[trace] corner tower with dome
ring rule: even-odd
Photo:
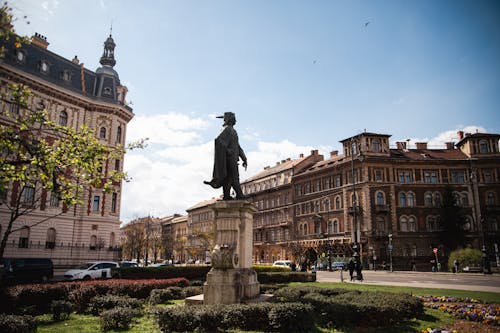
[[[100,59],[100,67],[94,71],[85,67],[75,55],[71,60],[48,50],[49,44],[45,36],[37,33],[31,38],[31,43],[17,48],[12,44],[1,42],[6,48],[4,59],[0,63],[0,85],[1,93],[6,95],[5,103],[1,104],[1,108],[10,108],[7,85],[13,83],[27,85],[32,93],[27,103],[31,107],[44,107],[52,120],[60,124],[77,128],[84,124],[94,129],[97,137],[101,143],[111,146],[124,145],[127,131],[127,123],[135,116],[126,101],[127,87],[121,85],[118,73],[114,68],[116,61],[114,57],[115,43],[111,35],[105,40],[103,53]],[[4,257],[32,257],[52,259],[56,267],[69,266],[92,260],[118,260],[121,254],[118,246],[122,187],[122,183],[115,183],[112,193],[105,193],[99,188],[86,188],[81,198],[84,204],[69,208],[65,206],[44,189],[34,189],[39,203],[33,211],[16,221],[14,227],[19,230],[11,234]],[[123,171],[123,158],[107,161],[103,168],[104,173],[114,170]],[[4,229],[9,211],[5,205],[0,205],[0,234]],[[18,190],[16,183],[7,184],[7,191],[3,195],[5,200],[9,200]],[[0,122],[7,123],[2,112]]]

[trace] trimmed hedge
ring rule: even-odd
[[[160,289],[175,286],[183,287],[189,285],[189,281],[184,278],[176,278],[174,279],[150,280],[100,280],[69,282],[60,282],[48,284],[29,284],[10,287],[5,290],[6,302],[10,305],[9,312],[22,313],[26,313],[28,308],[32,314],[48,313],[50,310],[50,305],[52,301],[59,300],[71,301],[74,305],[76,311],[81,313],[85,311],[91,299],[96,296],[109,294],[118,295],[127,295],[136,298],[144,299],[148,297],[152,289]]]
[[[102,331],[105,331],[113,329],[116,330],[127,330],[130,326],[134,317],[140,315],[139,311],[126,307],[117,307],[112,309],[103,311],[100,317],[99,323]]]
[[[62,300],[55,300],[57,301],[52,301],[50,307],[52,315],[52,319],[55,321],[65,320],[69,318],[70,315],[73,310],[73,306],[72,303]]]
[[[332,289],[316,287],[286,287],[275,292],[275,300],[281,302],[295,302],[299,301],[310,304],[315,308],[314,312],[318,315],[316,319],[321,326],[332,327],[343,327],[352,325],[353,323],[372,326],[385,326],[410,319],[423,313],[423,303],[416,298],[410,295],[401,293],[375,292],[349,291],[341,289]]]
[[[209,266],[163,266],[161,267],[134,267],[116,268],[112,269],[112,276],[124,279],[160,279],[183,278],[190,280],[200,279],[204,280],[211,267]]]
[[[253,268],[257,273],[266,272],[291,272],[291,268],[287,267],[280,266],[260,265],[254,265]]]
[[[309,273],[305,272],[293,272],[289,271],[287,272],[264,272],[258,273],[258,279],[259,283],[269,284],[274,283],[279,283],[300,282],[316,282],[316,272]]]
[[[0,314],[0,332],[5,333],[36,333],[37,329],[37,322],[35,318],[31,316],[27,315],[14,315]]]
[[[97,315],[104,310],[109,310],[115,308],[126,308],[137,309],[141,307],[143,303],[139,300],[128,296],[108,295],[103,296],[97,296],[92,299],[89,304],[87,311],[93,315]]]
[[[253,303],[250,304],[216,305],[181,307],[181,306],[156,309],[155,314],[156,321],[162,332],[212,332],[223,331],[231,329],[238,329],[248,331],[255,330],[269,332],[311,332],[315,322],[311,320],[313,312],[313,307],[307,304],[295,303]]]

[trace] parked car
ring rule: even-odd
[[[68,270],[64,275],[65,279],[70,280],[87,280],[103,278],[112,278],[111,269],[119,267],[119,264],[116,262],[89,262],[81,266],[76,269]]]
[[[279,261],[275,261],[272,266],[286,267],[291,268],[292,264],[293,263],[289,260],[277,260]]]
[[[173,264],[168,261],[165,261],[161,263],[157,263],[149,265],[148,267],[163,267],[174,266]]]
[[[119,265],[121,268],[132,267],[138,267],[138,263],[133,261],[121,261],[119,264]]]
[[[465,266],[462,270],[463,272],[467,272],[474,273],[482,272],[482,268],[478,266]]]
[[[46,282],[53,277],[53,263],[50,259],[44,258],[4,258],[0,260],[0,278],[3,283],[10,284],[18,282],[33,282],[37,281]]]

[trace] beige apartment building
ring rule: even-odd
[[[76,56],[71,60],[49,51],[47,38],[36,33],[31,42],[16,49],[7,43],[5,57],[0,63],[0,90],[7,95],[6,86],[12,83],[27,85],[33,94],[28,102],[30,108],[43,107],[48,111],[50,119],[59,124],[76,128],[84,124],[95,130],[96,135],[100,142],[110,146],[123,145],[126,137],[127,125],[134,115],[131,108],[126,103],[127,88],[121,84],[118,74],[114,69],[115,64],[114,53],[115,44],[111,35],[105,40],[103,53],[100,59],[101,67],[93,71],[85,67]],[[119,240],[120,208],[122,187],[121,183],[115,183],[112,193],[105,193],[99,188],[88,188],[81,198],[84,204],[73,207],[65,207],[45,190],[40,188],[34,188],[26,192],[37,205],[29,214],[23,216],[16,221],[14,227],[17,231],[10,235],[4,257],[34,257],[51,258],[55,265],[72,265],[91,260],[116,260],[120,258]],[[0,234],[3,236],[10,213],[6,205],[0,205]],[[113,170],[121,171],[123,167],[123,158],[106,162],[103,173]],[[8,97],[1,105],[0,121],[4,124],[9,124],[4,111],[8,108],[11,112],[17,105],[10,103]],[[11,183],[1,199],[6,202],[12,199],[19,189],[17,183]]]

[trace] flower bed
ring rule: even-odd
[[[481,322],[489,325],[500,326],[500,305],[496,304],[483,304],[476,300],[468,298],[463,298],[427,296],[416,296],[423,302],[425,306],[448,313],[458,319],[463,319],[476,322]]]

